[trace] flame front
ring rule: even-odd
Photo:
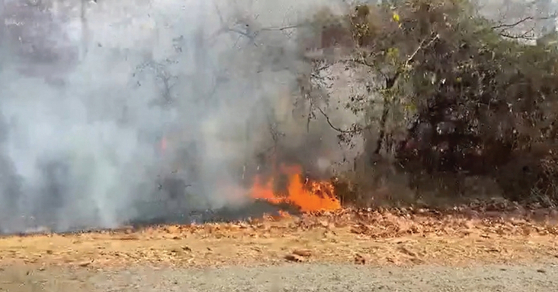
[[[272,178],[266,182],[259,176],[256,177],[250,193],[252,198],[257,199],[266,200],[274,204],[285,203],[291,204],[299,207],[301,211],[305,212],[320,211],[327,211],[336,210],[341,208],[341,203],[334,195],[333,185],[328,182],[316,182],[307,180],[303,181],[301,167],[293,166],[287,167],[283,166],[280,171],[288,177],[288,183],[285,196],[276,195],[273,187],[274,183],[274,179]]]
[[[288,179],[286,193],[283,195],[279,195],[274,192],[274,178],[264,181],[261,176],[256,176],[249,195],[254,199],[264,200],[276,204],[285,203],[297,206],[302,212],[325,211],[329,211],[341,209],[341,203],[334,195],[334,187],[330,182],[324,181],[320,182],[316,181],[303,180],[302,169],[298,166],[288,166],[282,165],[279,169],[282,174],[287,175]],[[159,143],[159,148],[162,154],[166,152],[168,145],[167,137],[163,137]]]

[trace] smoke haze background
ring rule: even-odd
[[[323,1],[296,3],[269,1],[180,1],[168,0],[158,1],[136,0],[84,2],[59,0],[43,1],[3,0],[2,7],[0,93],[1,129],[0,172],[0,232],[22,232],[38,226],[47,226],[59,232],[79,228],[111,228],[135,218],[149,217],[164,212],[144,202],[165,200],[157,180],[172,171],[183,180],[192,199],[185,208],[217,208],[227,205],[242,204],[246,188],[238,182],[243,166],[263,147],[269,147],[268,118],[278,101],[291,91],[301,67],[300,55],[292,33],[273,29],[255,35],[258,28],[278,28],[295,24]],[[159,147],[163,135],[168,137],[168,147],[162,156]]]

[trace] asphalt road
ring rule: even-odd
[[[410,268],[388,267],[372,267],[349,265],[323,265],[313,264],[305,265],[297,264],[284,266],[251,268],[234,267],[215,269],[198,269],[172,268],[158,269],[150,267],[133,268],[129,270],[109,271],[89,270],[81,268],[72,270],[65,268],[48,268],[42,271],[36,270],[14,270],[7,268],[0,272],[0,291],[20,292],[65,291],[103,291],[175,292],[197,291],[201,292],[264,291],[400,291],[522,291],[558,291],[558,265],[551,264],[523,266],[484,266],[460,268],[417,266]]]

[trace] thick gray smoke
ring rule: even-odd
[[[247,162],[262,148],[269,147],[269,113],[277,113],[276,102],[293,89],[301,64],[293,31],[276,29],[294,24],[307,15],[310,9],[324,2],[296,4],[279,1],[251,1],[246,3],[165,0],[76,1],[64,0],[3,0],[1,8],[0,49],[0,232],[21,232],[37,226],[46,226],[61,231],[77,228],[102,228],[115,227],[135,218],[154,216],[168,211],[168,207],[194,208],[215,208],[234,203],[241,203],[245,190],[240,182]],[[186,189],[189,200],[171,200]]]

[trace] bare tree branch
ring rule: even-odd
[[[426,42],[426,38],[422,40],[418,46],[415,50],[407,59],[405,63],[405,67],[409,66],[410,64],[414,59],[420,50],[424,49],[432,45],[435,41],[439,39],[440,35],[438,34],[437,34],[429,40],[427,44]]]
[[[545,20],[551,19],[556,17],[558,15],[556,14],[552,14],[547,16],[542,17],[538,17],[528,16],[521,19],[515,22],[507,24],[505,23],[501,23],[497,25],[491,27],[490,29],[494,30],[499,29],[507,29],[515,27],[525,22],[532,20],[532,21]]]
[[[354,134],[359,132],[363,129],[344,130],[333,125],[329,117],[321,108],[316,106],[316,108],[324,117],[329,126],[334,130],[340,133],[347,134]]]

